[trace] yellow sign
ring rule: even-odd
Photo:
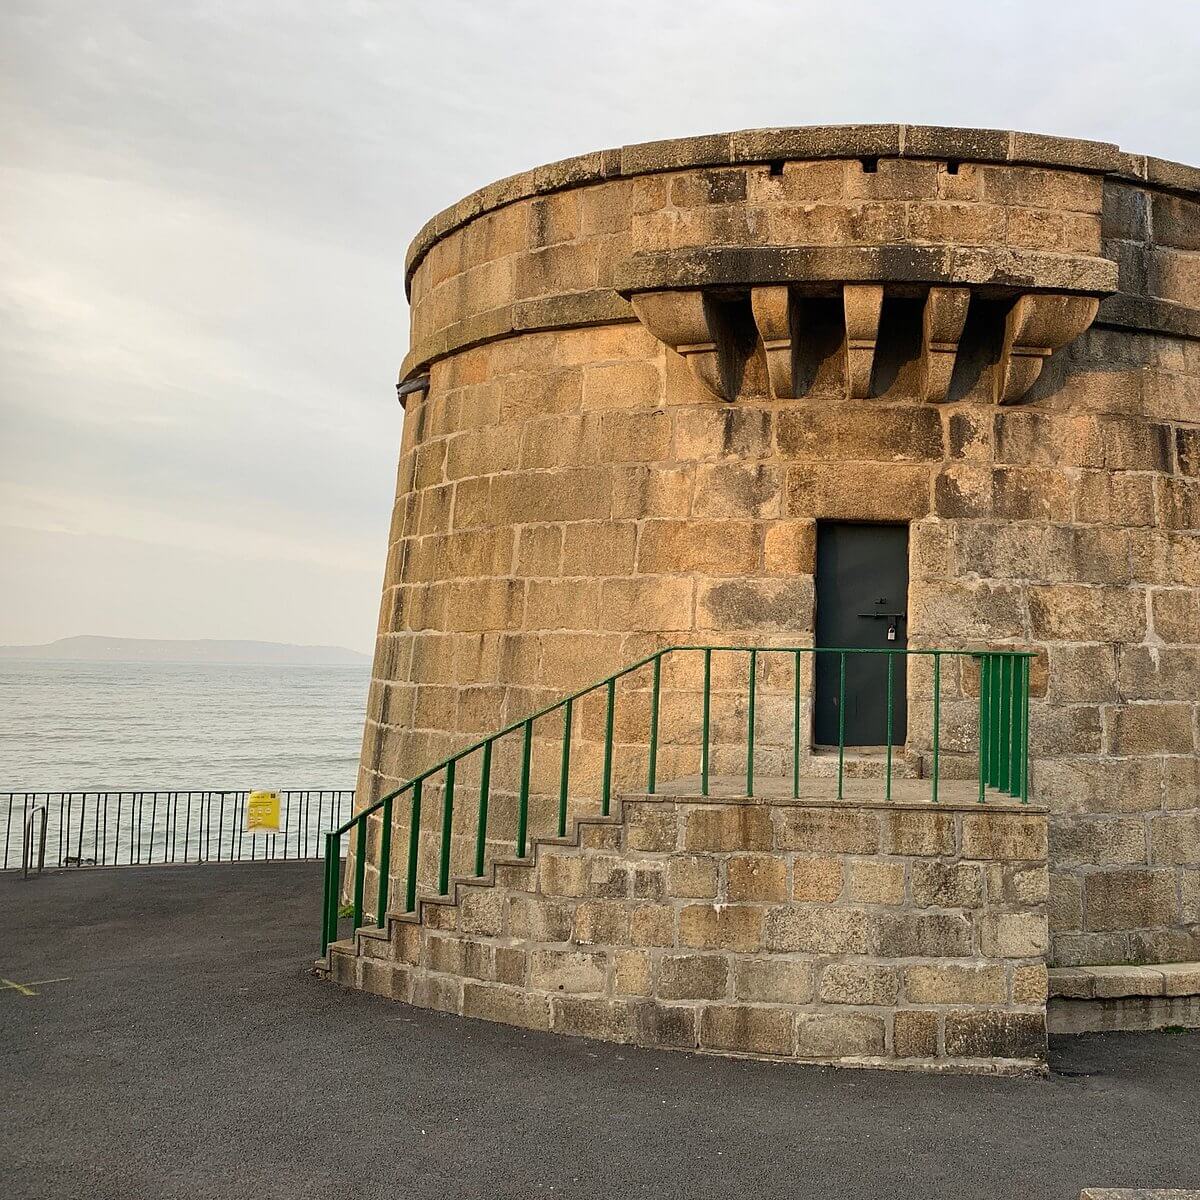
[[[246,832],[255,833],[279,833],[281,816],[280,795],[277,791],[252,791],[249,795],[246,810]]]

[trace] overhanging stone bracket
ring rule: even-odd
[[[919,372],[921,396],[934,403],[948,399],[973,295],[1005,302],[991,311],[1006,324],[995,336],[1002,349],[993,370],[993,400],[1004,405],[1020,401],[1036,380],[1047,356],[1081,335],[1096,317],[1100,298],[1116,289],[1115,264],[1106,259],[1003,249],[888,245],[868,247],[723,247],[635,254],[618,266],[617,288],[649,331],[683,356],[696,376],[716,397],[734,401],[742,371],[731,359],[742,352],[721,323],[727,305],[714,302],[736,294],[748,298],[773,398],[795,397],[798,349],[804,335],[801,298],[812,294],[840,297],[843,316],[842,368],[846,395],[856,400],[870,397],[887,297],[919,300],[923,304]]]

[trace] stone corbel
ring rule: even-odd
[[[925,399],[934,402],[943,402],[947,397],[969,305],[970,291],[964,287],[931,287],[923,311],[923,329],[921,366]]]
[[[862,399],[869,397],[884,291],[881,285],[847,285],[843,289],[846,335],[845,345],[847,390],[849,398]]]
[[[778,399],[794,397],[792,333],[790,294],[788,286],[752,287],[751,296],[753,314],[765,352],[772,396]]]
[[[663,291],[639,293],[630,298],[635,313],[641,323],[658,339],[681,355],[697,379],[714,394],[727,400],[734,399],[726,393],[720,366],[717,345],[710,327],[703,295],[699,290]]]
[[[995,373],[995,399],[998,404],[1011,404],[1021,399],[1040,375],[1045,359],[1056,350],[1078,338],[1091,324],[1098,312],[1099,299],[1089,296],[1046,293],[1029,293],[1019,297],[1007,315],[1002,354]]]

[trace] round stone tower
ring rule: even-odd
[[[458,748],[666,645],[808,646],[822,641],[821,619],[870,620],[907,648],[1032,649],[1029,798],[1050,810],[1050,965],[1154,964],[1200,960],[1200,170],[1095,143],[1012,132],[882,125],[758,130],[628,146],[541,167],[485,187],[430,220],[408,252],[411,346],[400,373],[404,428],[359,786],[361,807]],[[941,777],[968,780],[976,770],[980,676],[972,658],[951,659],[939,679]],[[757,698],[756,778],[792,777],[792,677],[764,660]],[[696,772],[695,663],[666,674],[657,769],[662,780]],[[745,660],[713,657],[712,770],[738,770],[745,757]],[[932,678],[916,658],[899,685],[897,773],[928,777],[932,751]],[[645,785],[647,683],[623,684],[615,717],[614,786]],[[531,830],[554,832],[560,731],[538,729],[533,750]],[[602,765],[604,693],[579,702],[571,789],[585,796]],[[519,740],[494,763],[489,848],[511,854]],[[826,774],[819,671],[805,673],[800,773]],[[837,564],[858,553],[895,569],[860,597]],[[852,738],[847,771],[870,775],[873,755]],[[454,844],[454,866],[469,870],[475,843],[466,829]],[[436,803],[425,836],[437,847]],[[878,741],[863,716],[862,746]]]

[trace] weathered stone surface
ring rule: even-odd
[[[771,1055],[788,1055],[792,1053],[793,1041],[793,1017],[789,1010],[781,1008],[764,1008],[734,1005],[708,1005],[702,1010],[700,1028],[700,1046],[710,1049]]]
[[[880,1018],[857,1014],[837,1014],[799,1013],[796,1019],[797,1053],[802,1058],[828,1059],[882,1055],[885,1045],[885,1026]]]
[[[718,999],[725,996],[728,990],[729,972],[728,959],[720,955],[691,954],[687,955],[664,955],[659,961],[657,995],[664,999],[679,1000]]]

